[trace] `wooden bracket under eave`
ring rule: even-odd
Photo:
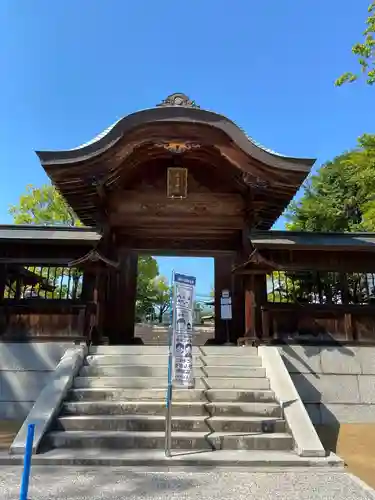
[[[251,253],[248,260],[241,264],[232,267],[232,273],[236,273],[240,274],[243,269],[250,264],[261,267],[264,266],[264,270],[265,272],[269,271],[273,271],[281,269],[279,265],[272,261],[266,258],[260,253],[258,249],[255,248]]]
[[[119,262],[112,261],[111,259],[107,258],[99,253],[96,249],[91,249],[88,253],[81,257],[67,264],[70,267],[77,267],[83,264],[89,263],[102,262],[107,265],[114,268],[119,268]]]

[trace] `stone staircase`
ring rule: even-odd
[[[165,399],[167,380],[167,346],[99,346],[91,348],[85,362],[54,423],[43,439],[42,450],[63,450],[66,455],[76,455],[78,450],[92,453],[126,452],[133,450],[163,450],[165,437]],[[172,411],[172,451],[180,453],[198,451],[232,450],[275,451],[293,453],[293,439],[287,428],[280,406],[275,398],[255,347],[194,347],[194,373],[196,380],[196,389],[174,389]]]

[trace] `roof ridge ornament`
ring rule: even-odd
[[[156,105],[158,106],[156,107],[167,107],[171,106],[180,107],[187,107],[199,109],[201,107],[200,106],[196,104],[196,102],[192,100],[186,95],[182,93],[175,93],[170,95],[160,103]]]

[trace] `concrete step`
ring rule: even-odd
[[[77,449],[87,448],[92,449],[94,448],[103,450],[108,449],[160,449],[164,448],[165,442],[165,435],[164,431],[156,432],[126,431],[62,431],[53,431],[46,434],[44,439],[43,448],[66,448]],[[213,449],[207,438],[207,432],[172,432],[171,445],[173,449],[182,449],[186,450],[201,449]]]
[[[112,377],[167,377],[168,369],[166,363],[165,366],[130,365],[128,366],[124,365],[112,366],[114,365],[87,366],[83,366],[80,371],[79,376],[98,377],[96,376]],[[202,377],[206,376],[200,367],[194,367],[193,372],[196,377]],[[223,368],[221,367],[219,371],[223,376]],[[261,369],[265,373],[264,369]]]
[[[244,416],[238,417],[226,417],[220,416],[208,417],[204,415],[181,415],[172,417],[172,431],[211,432],[270,433],[284,433],[286,429],[285,421],[279,418],[273,418],[251,417]],[[165,415],[148,415],[138,414],[132,415],[130,414],[125,416],[121,415],[101,415],[71,416],[59,417],[53,426],[53,430],[88,431],[165,431]]]
[[[166,389],[167,385],[167,375],[163,377],[76,377],[74,381],[73,387],[78,388],[118,388],[151,389]],[[195,380],[195,388],[205,389],[207,387],[202,378],[197,377]],[[254,379],[261,381],[266,381],[266,379]]]
[[[284,420],[280,418],[276,418],[240,416],[235,417],[233,416],[226,416],[216,415],[205,420],[206,423],[213,432],[222,432],[231,433],[235,432],[244,433],[286,433],[286,424]]]
[[[207,439],[212,445],[213,449],[218,450],[269,450],[278,451],[293,450],[293,438],[288,434],[284,433],[267,433],[263,434],[255,433],[232,433],[219,432],[208,435]]]
[[[115,401],[122,402],[140,400],[138,401],[155,400],[164,401],[166,397],[166,389],[144,389],[122,388],[91,388],[83,389],[71,389],[68,394],[69,401]],[[207,401],[205,394],[205,390],[199,389],[173,389],[173,400],[184,401]]]
[[[241,367],[245,368],[250,367],[262,367],[262,359],[258,356],[240,356],[208,355],[201,358],[205,366],[212,366],[235,367]]]
[[[166,409],[164,401],[137,401],[117,402],[113,401],[87,402],[77,401],[65,402],[62,407],[60,416],[75,415],[119,415],[136,414],[159,415],[165,415]],[[195,401],[187,402],[173,402],[173,415],[198,415],[209,416],[208,412],[204,403]]]
[[[168,354],[168,345],[130,345],[126,346],[120,345],[107,346],[101,345],[103,346],[90,346],[89,351],[90,355],[98,354],[103,355],[138,355],[142,354],[151,355],[157,354],[164,355]],[[193,354],[201,354],[199,347],[195,346],[193,348]]]
[[[136,414],[134,415],[89,416],[61,417],[55,423],[54,430],[77,431],[156,431],[160,432],[165,431],[165,415],[144,415]],[[209,433],[210,429],[206,423],[207,417],[202,415],[200,416],[174,416],[172,419],[172,431],[183,431],[202,432]]]
[[[167,374],[162,377],[105,377],[107,376],[87,377],[79,376],[74,379],[73,387],[78,388],[97,388],[102,387],[115,388],[119,387],[124,388],[166,388],[167,384]],[[195,377],[195,388],[228,389],[270,390],[270,384],[267,378],[243,378]]]
[[[172,415],[189,415],[222,416],[228,418],[238,416],[275,417],[282,418],[282,412],[279,405],[272,403],[252,403],[224,402],[206,403],[199,401],[173,401],[172,410]],[[166,410],[164,401],[140,401],[136,400],[123,402],[113,401],[75,401],[65,402],[62,407],[61,415],[115,415],[138,414],[150,414],[165,415]]]
[[[273,391],[269,390],[263,390],[231,389],[210,389],[205,392],[205,396],[207,400],[211,402],[216,401],[224,402],[228,401],[237,402],[275,402],[275,395]]]
[[[258,352],[257,347],[247,346],[243,347],[233,346],[201,346],[201,352],[205,355],[210,356],[208,355],[234,356],[257,356]]]
[[[148,355],[144,354],[130,355],[101,355],[90,355],[86,356],[85,365],[96,366],[164,366],[168,366],[168,355],[152,354]],[[193,362],[194,366],[201,366],[202,362],[200,356],[193,356]]]
[[[239,389],[262,390],[270,390],[270,381],[266,378],[228,378],[210,377],[206,377],[204,380],[206,385],[212,389]],[[197,382],[200,379],[196,379]]]
[[[203,374],[208,377],[216,377],[223,378],[221,377],[238,378],[266,378],[266,372],[264,368],[258,367],[251,367],[219,366],[215,366],[211,365],[202,367]]]
[[[67,448],[80,449],[84,448],[115,449],[163,449],[165,442],[165,431],[88,431],[51,431],[44,438],[43,448]],[[292,437],[284,433],[265,434],[253,433],[224,433],[188,432],[177,431],[172,432],[171,445],[173,449],[193,450],[198,449],[233,450],[279,450],[284,451],[293,449],[293,441]]]
[[[153,467],[153,469],[160,467],[164,470],[171,467],[187,467],[189,471],[195,472],[197,467],[206,470],[212,470],[218,467],[244,467],[248,471],[249,467],[278,471],[286,467],[299,469],[305,473],[308,467],[312,473],[316,468],[321,474],[322,468],[329,469],[330,474],[344,470],[344,464],[342,460],[332,453],[326,457],[300,457],[294,451],[250,450],[223,450],[179,450],[172,450],[172,458],[165,457],[164,449],[143,450],[133,449],[128,450],[78,449],[63,448],[50,450],[44,453],[39,453],[32,456],[32,465],[46,466],[50,465],[54,466],[119,467]],[[0,465],[23,466],[24,456],[6,455],[0,455]]]
[[[250,402],[244,403],[236,401],[237,402],[214,402],[205,404],[205,408],[211,416],[215,416],[219,415],[228,418],[232,416],[247,416],[270,417],[275,417],[282,418],[282,411],[280,406],[275,403],[266,403]]]
[[[207,401],[211,402],[215,401],[226,402],[275,402],[275,397],[274,392],[270,390],[250,390],[228,389],[173,389],[173,401]],[[68,399],[72,401],[124,401],[145,400],[165,400],[166,390],[163,388],[158,389],[147,388],[97,388],[75,388],[68,392]]]

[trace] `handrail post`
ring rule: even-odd
[[[30,474],[31,470],[31,463],[33,447],[34,436],[35,428],[35,424],[29,424],[28,429],[25,451],[24,460],[24,465],[21,484],[20,495],[20,500],[27,500]]]

